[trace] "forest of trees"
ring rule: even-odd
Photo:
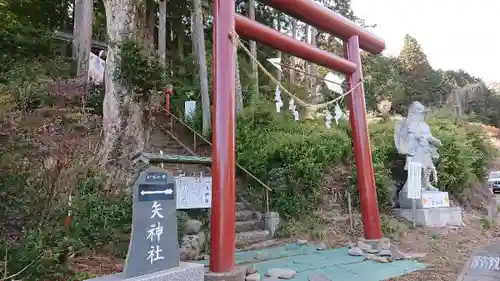
[[[398,57],[376,56],[363,53],[367,107],[369,111],[377,112],[381,101],[391,101],[391,112],[404,113],[407,105],[413,100],[419,100],[430,108],[442,108],[447,102],[456,103],[455,91],[460,91],[460,98],[464,113],[479,121],[494,125],[500,125],[498,108],[499,100],[493,87],[489,88],[479,79],[462,70],[436,70],[431,67],[424,52],[416,39],[406,34],[403,49]],[[174,85],[176,99],[182,99],[188,93],[193,93],[201,100],[203,96],[211,95],[211,56],[212,38],[211,1],[181,1],[173,0],[166,3],[166,78],[164,82]],[[55,42],[51,37],[53,30],[72,32],[75,26],[73,19],[73,1],[57,0],[48,2],[39,0],[10,1],[2,0],[0,14],[0,47],[2,51],[0,69],[4,73],[16,63],[45,55],[53,55]],[[239,0],[236,4],[238,11],[245,15],[253,16],[260,22],[303,40],[314,35],[310,43],[339,54],[342,49],[338,41],[330,37],[257,2]],[[272,101],[273,86],[265,75],[258,76],[255,67],[244,53],[240,51],[238,62],[239,85],[238,102],[248,105],[258,99]],[[158,39],[158,3],[152,0],[133,1],[131,12],[143,17],[130,33],[137,35],[143,47],[156,48]],[[114,33],[106,23],[106,14],[112,16],[115,0],[95,0],[93,4],[93,38],[102,41],[114,41],[110,37]],[[306,77],[291,70],[285,70],[284,75],[276,74],[295,92],[307,96],[316,103],[315,87],[322,83],[310,76]],[[323,5],[366,27],[371,27],[355,15],[348,0],[323,1]],[[283,55],[283,61],[314,74],[325,75],[326,69]],[[282,55],[279,51],[260,45],[256,48],[250,44],[252,50],[262,63],[270,67],[265,59]],[[205,70],[199,71],[201,48],[206,62],[201,64]],[[203,98],[204,105],[210,102],[210,98]],[[204,112],[205,120],[211,115]],[[207,132],[208,120],[203,131]]]

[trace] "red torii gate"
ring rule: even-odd
[[[375,54],[382,52],[386,42],[332,11],[310,0],[263,0],[264,3],[298,19],[344,40],[346,58],[323,51],[235,13],[235,0],[214,0],[214,80],[213,115],[213,140],[212,171],[213,187],[211,221],[211,238],[210,271],[217,273],[229,272],[234,268],[235,258],[235,182],[236,170],[235,135],[235,43],[233,39],[235,31],[241,36],[257,41],[306,60],[346,74],[348,78],[348,87],[353,88],[363,80],[360,53],[360,48]],[[348,99],[350,114],[349,118],[352,131],[365,238],[375,240],[382,238],[371,152],[366,116],[366,109],[363,85],[353,90]]]

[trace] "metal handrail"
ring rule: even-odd
[[[173,113],[162,106],[161,105],[157,105],[158,107],[162,109],[169,115],[174,119],[180,123],[185,127],[190,130],[193,134],[197,136],[211,146],[212,146],[212,143],[199,133],[195,130],[189,125],[184,122],[178,117],[173,114]],[[272,190],[268,185],[264,183],[246,169],[240,165],[241,164],[236,163],[236,166],[264,187],[265,187],[267,191],[272,191]],[[268,199],[265,200],[268,201]]]

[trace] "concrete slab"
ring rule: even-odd
[[[87,279],[86,281],[204,281],[204,269],[203,265],[195,263],[185,263],[181,262],[178,267],[173,268],[166,270],[160,271],[153,273],[131,278],[126,278],[124,274],[125,273],[121,273],[113,275],[109,275],[91,279]]]
[[[416,225],[420,226],[431,227],[463,226],[462,211],[459,207],[445,207],[443,208],[417,209],[416,212]],[[402,217],[412,222],[412,209],[394,209],[394,213],[398,216]]]
[[[235,268],[232,272],[220,273],[207,272],[205,275],[205,281],[245,281],[246,272],[246,268],[244,267],[235,267]]]

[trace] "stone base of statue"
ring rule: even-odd
[[[178,267],[176,267],[166,270],[160,271],[131,278],[126,278],[124,274],[125,273],[121,273],[113,275],[109,275],[91,279],[85,281],[150,281],[203,281],[205,272],[203,264],[191,263],[187,263],[181,262]]]
[[[415,222],[416,226],[432,227],[463,226],[462,214],[462,210],[458,207],[446,207],[444,208],[416,209]],[[408,220],[412,222],[413,218],[412,209],[394,209],[395,214]]]
[[[416,203],[415,224],[419,226],[432,227],[459,226],[463,225],[462,214],[462,210],[458,207],[450,207],[449,193],[440,191],[423,191],[421,199],[415,199]],[[406,192],[401,191],[399,195],[399,200],[400,208],[393,210],[397,215],[411,221],[413,220],[412,203],[412,199],[408,199]]]

